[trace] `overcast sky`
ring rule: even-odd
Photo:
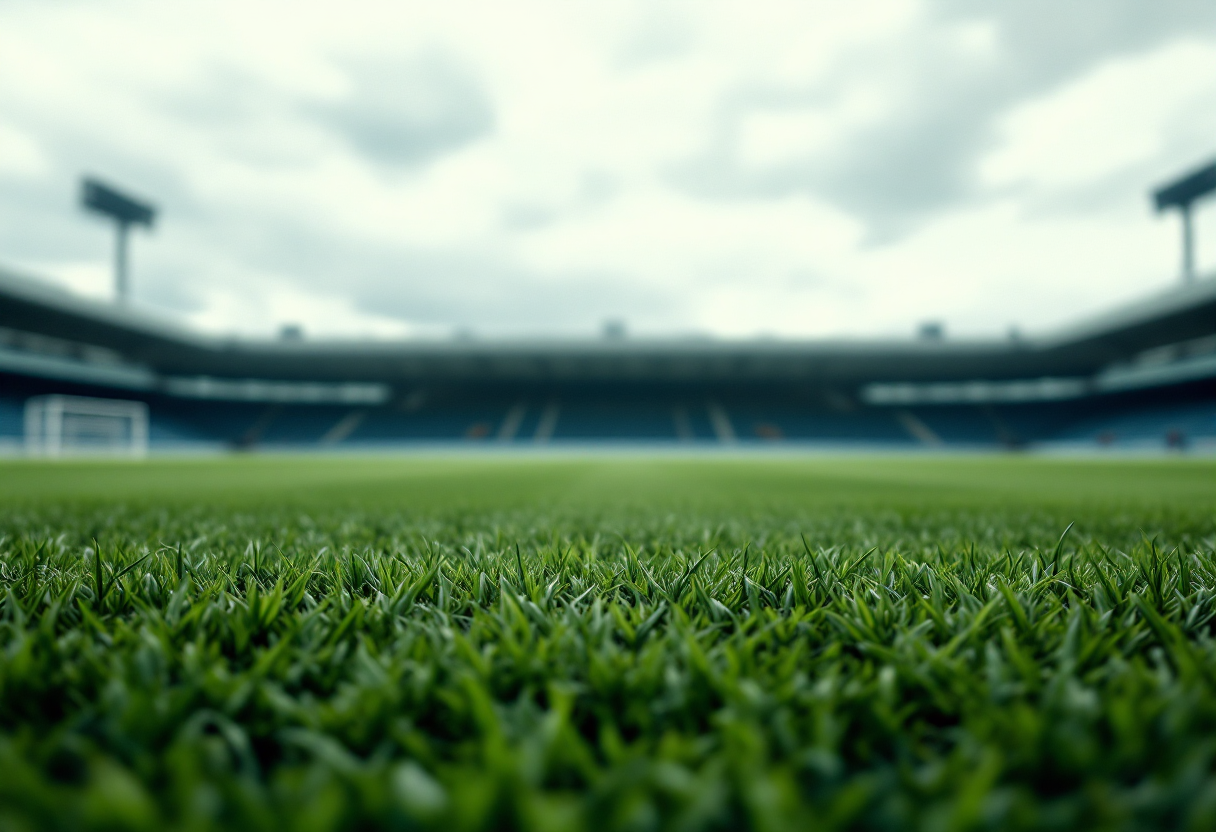
[[[958,335],[1034,332],[1168,286],[1178,275],[1178,221],[1150,212],[1149,187],[1216,157],[1216,1],[1202,0],[1013,0],[1003,3],[843,0],[409,2],[220,0],[160,2],[0,2],[0,263],[98,297],[110,296],[111,230],[76,207],[78,177],[89,171],[155,201],[163,211],[155,231],[133,239],[134,302],[212,331],[267,335],[294,321],[312,335],[595,334],[605,319],[624,320],[631,333],[805,336],[906,334],[933,318]],[[1215,201],[1198,216],[1201,267],[1216,269]]]

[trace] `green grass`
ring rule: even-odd
[[[0,463],[0,829],[924,829],[1216,829],[1216,465],[1209,461],[1085,461],[1032,458],[829,458],[784,460],[431,458],[365,459],[251,457],[131,463]]]

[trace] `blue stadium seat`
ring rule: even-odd
[[[1149,405],[1127,410],[1092,416],[1077,422],[1053,436],[1053,440],[1091,443],[1101,445],[1122,446],[1167,445],[1184,446],[1198,440],[1216,440],[1216,401],[1165,405]]]
[[[7,439],[21,439],[24,434],[24,399],[7,396],[0,396],[0,437]]]

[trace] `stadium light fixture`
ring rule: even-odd
[[[108,216],[114,220],[116,229],[115,268],[116,295],[119,302],[126,302],[129,292],[128,269],[128,234],[130,227],[135,225],[152,228],[157,213],[155,207],[145,202],[125,194],[91,177],[86,177],[82,180],[81,203],[85,209]]]
[[[1154,203],[1158,213],[1173,208],[1179,209],[1182,220],[1183,244],[1182,261],[1183,281],[1189,283],[1195,279],[1195,252],[1192,207],[1196,201],[1216,190],[1216,160],[1188,174],[1180,179],[1158,188],[1153,194]]]

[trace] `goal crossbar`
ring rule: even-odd
[[[133,456],[145,456],[148,448],[148,410],[146,402],[63,395],[49,395],[30,398],[26,401],[24,415],[25,448],[29,455],[55,457],[70,454],[113,454]]]

